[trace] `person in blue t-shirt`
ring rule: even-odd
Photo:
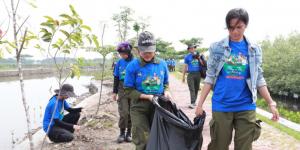
[[[130,107],[130,99],[124,95],[124,89],[123,84],[126,72],[126,68],[129,63],[134,60],[134,58],[131,51],[132,51],[132,47],[130,43],[128,42],[123,42],[118,45],[116,49],[118,52],[121,58],[116,64],[115,66],[114,73],[113,96],[113,100],[116,100],[117,94],[118,96],[118,101],[117,99],[118,104],[118,108],[120,119],[119,117],[119,122],[120,134],[117,140],[118,143],[121,143],[125,141],[127,142],[131,142],[131,128]]]
[[[263,71],[261,67],[262,63],[262,55],[260,47],[251,43],[244,35],[249,19],[247,11],[240,8],[236,8],[228,11],[226,18],[226,23],[229,34],[228,37],[211,45],[206,74],[205,83],[200,96],[198,105],[195,112],[197,116],[203,114],[203,103],[212,88],[214,91],[212,97],[212,120],[209,122],[212,139],[208,146],[208,150],[224,150],[228,149],[232,139],[233,130],[234,128],[234,149],[241,150],[252,150],[252,142],[259,138],[261,129],[260,120],[256,120],[256,108],[257,90],[268,104],[273,115],[272,120],[277,121],[279,118],[279,114],[276,107],[276,102],[273,101],[267,88],[265,80],[263,76]]]
[[[136,150],[145,150],[146,146],[150,132],[150,128],[152,121],[155,109],[152,100],[155,95],[163,95],[169,99],[172,99],[169,90],[168,92],[169,78],[169,74],[166,62],[160,59],[155,56],[156,47],[156,43],[153,34],[147,31],[146,31],[139,34],[138,45],[140,59],[136,59],[129,63],[126,69],[125,79],[124,83],[125,91],[126,95],[131,98],[132,104],[130,112],[132,122],[133,138],[133,142],[136,146]]]
[[[80,117],[80,113],[82,109],[83,108],[71,108],[68,103],[65,99],[69,98],[70,97],[75,97],[74,89],[72,85],[68,84],[64,84],[61,88],[61,90],[55,90],[55,94],[49,101],[46,107],[44,115],[43,124],[43,129],[46,133],[50,140],[54,142],[68,142],[73,140],[74,138],[73,133],[81,128],[77,124]],[[68,114],[64,116],[64,112],[65,110],[69,112]],[[51,119],[53,115],[53,119],[51,121]]]
[[[171,59],[171,69],[172,67],[171,71],[174,72],[176,67],[176,63],[175,59]]]
[[[184,57],[183,76],[182,81],[184,84],[185,80],[185,76],[186,72],[188,73],[187,77],[187,81],[189,89],[190,95],[190,100],[191,104],[189,106],[191,109],[195,107],[197,105],[195,104],[200,86],[201,77],[200,72],[202,68],[201,67],[200,62],[202,65],[204,64],[200,58],[200,54],[197,52],[196,51],[196,47],[198,46],[193,45],[189,45],[187,49],[190,52]]]

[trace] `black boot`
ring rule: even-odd
[[[131,142],[132,140],[131,133],[131,129],[127,129],[126,135],[125,138],[126,143],[127,142]]]
[[[125,129],[120,129],[120,134],[117,140],[118,143],[121,143],[125,141]]]

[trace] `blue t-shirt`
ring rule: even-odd
[[[47,129],[51,119],[53,112],[54,112],[54,118],[52,119],[57,119],[62,120],[64,116],[64,110],[70,108],[69,104],[65,101],[67,100],[58,100],[57,105],[55,113],[54,111],[55,105],[57,98],[57,96],[53,96],[49,101],[46,107],[43,120],[43,129],[47,134]],[[51,129],[53,127],[54,123],[54,121],[52,121],[52,122],[49,129]]]
[[[176,63],[175,60],[171,60],[171,66],[175,66]]]
[[[199,60],[198,59],[194,59],[193,56],[192,52],[191,54],[190,52],[189,54],[185,56],[184,61],[185,65],[186,63],[188,67],[187,70],[189,72],[198,72],[202,69],[201,68],[199,64]]]
[[[120,59],[116,64],[114,70],[114,76],[119,77],[119,80],[124,81],[126,70],[125,70],[127,66],[130,62],[136,58],[134,58],[130,61],[126,61],[125,59]]]
[[[229,57],[225,59],[225,63],[216,82],[212,99],[212,110],[219,112],[235,112],[251,110],[255,110],[256,106],[255,103],[252,103],[252,94],[248,87],[246,80],[248,78],[250,78],[250,71],[248,61],[249,56],[248,53],[248,46],[247,41],[243,40],[239,42],[234,42],[230,40],[229,45],[231,49],[231,53]]]
[[[168,78],[168,70],[166,62],[160,59],[159,58],[159,63],[148,63],[143,66],[141,66],[141,60],[136,59],[129,63],[126,69],[126,73],[124,82],[124,86],[127,87],[134,88],[138,91],[145,94],[162,94],[164,91],[164,85],[168,84],[169,83]]]

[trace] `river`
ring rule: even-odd
[[[1,97],[0,112],[1,125],[0,132],[0,150],[12,149],[12,140],[19,141],[24,137],[27,130],[25,113],[21,97],[20,85],[18,79],[12,79],[0,78],[0,93]],[[24,80],[25,86],[25,92],[27,101],[30,108],[31,125],[33,129],[37,128],[42,126],[42,123],[45,106],[46,106],[49,99],[53,94],[53,91],[58,88],[58,83],[55,77],[51,76],[53,77],[48,77],[29,79]],[[90,83],[92,76],[81,76],[79,79],[75,78],[66,80],[66,83],[71,83],[74,87],[75,92],[78,96],[89,91],[84,85],[88,85]],[[70,99],[67,101],[74,101],[74,99]]]

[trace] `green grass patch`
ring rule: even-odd
[[[280,115],[281,116],[286,119],[292,121],[296,123],[300,123],[300,112],[292,111],[287,109],[282,106],[278,106],[278,110]],[[258,99],[256,103],[258,107],[263,109],[264,110],[269,111],[267,103],[262,99]]]
[[[300,132],[297,131],[287,127],[277,122],[275,122],[269,119],[268,118],[258,114],[256,114],[257,118],[270,125],[280,130],[281,131],[286,133],[291,136],[300,141]]]
[[[97,80],[101,80],[102,76],[102,71],[99,71],[95,72],[82,72],[82,75],[93,76],[94,76],[94,79]],[[108,69],[104,71],[103,79],[105,80],[109,80],[113,79],[113,70]]]

